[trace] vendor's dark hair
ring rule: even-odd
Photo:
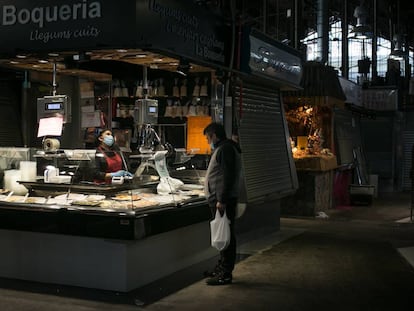
[[[102,133],[109,130],[110,131],[112,130],[109,128],[98,128],[96,129],[95,140],[95,147],[98,147],[101,143],[102,142],[98,139],[102,136]]]
[[[203,131],[203,134],[206,135],[216,134],[217,138],[220,140],[225,139],[227,138],[225,130],[223,125],[219,123],[215,122],[211,122]]]

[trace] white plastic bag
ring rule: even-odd
[[[215,219],[210,222],[211,236],[211,245],[220,251],[226,249],[230,243],[231,234],[230,233],[230,222],[225,212],[222,217],[218,209],[217,210],[215,215]]]
[[[161,177],[160,180],[159,184],[157,186],[157,193],[161,195],[166,195],[177,192],[184,184],[181,180],[175,178],[169,177]]]

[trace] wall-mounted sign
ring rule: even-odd
[[[266,35],[248,27],[243,27],[240,45],[241,46],[240,65],[240,70],[248,73],[252,73],[256,75],[277,80],[278,82],[298,88],[300,84],[303,72],[302,61],[298,52],[292,48],[268,37]]]
[[[249,66],[254,73],[285,81],[299,86],[302,73],[302,68],[301,59],[297,56],[286,51],[276,46],[270,44],[260,39],[250,35],[250,57]]]
[[[139,40],[142,46],[147,46],[185,56],[191,59],[199,60],[214,64],[223,65],[227,64],[225,51],[229,50],[230,44],[230,28],[226,26],[223,18],[216,15],[206,8],[197,4],[193,1],[165,0],[146,0],[137,2],[137,25],[140,30],[139,35]]]
[[[26,51],[44,51],[81,50],[115,48],[151,48],[169,52],[195,60],[200,60],[210,64],[226,65],[226,45],[230,43],[230,29],[225,23],[223,18],[216,15],[206,8],[192,1],[166,0],[122,0],[122,2],[110,0],[40,0],[36,1],[22,0],[0,0],[0,53],[13,54]]]
[[[362,106],[369,109],[380,111],[394,111],[398,109],[398,90],[394,89],[362,89],[361,96]]]

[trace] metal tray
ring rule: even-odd
[[[133,189],[141,187],[147,187],[152,186],[158,183],[150,182],[144,182],[140,183],[138,182],[126,183],[119,185],[114,185],[108,184],[100,185],[92,183],[65,184],[53,183],[45,183],[42,181],[33,182],[23,181],[19,181],[19,183],[25,186],[29,191],[33,191],[38,192],[38,191],[53,192],[66,192],[70,191],[73,192],[86,193],[103,194],[105,195],[115,193],[121,191]]]

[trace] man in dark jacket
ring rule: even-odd
[[[206,275],[210,277],[207,281],[207,285],[219,285],[230,284],[232,281],[232,272],[234,268],[236,257],[236,241],[234,231],[234,224],[239,191],[239,182],[241,167],[241,152],[239,147],[234,141],[227,139],[224,127],[221,124],[213,122],[206,127],[203,132],[207,139],[212,149],[212,154],[207,171],[205,181],[205,192],[208,203],[212,213],[212,218],[214,218],[217,208],[220,212],[222,216],[225,212],[230,221],[231,240],[229,246],[224,250],[220,252],[220,258],[218,263],[212,272],[207,272]]]

